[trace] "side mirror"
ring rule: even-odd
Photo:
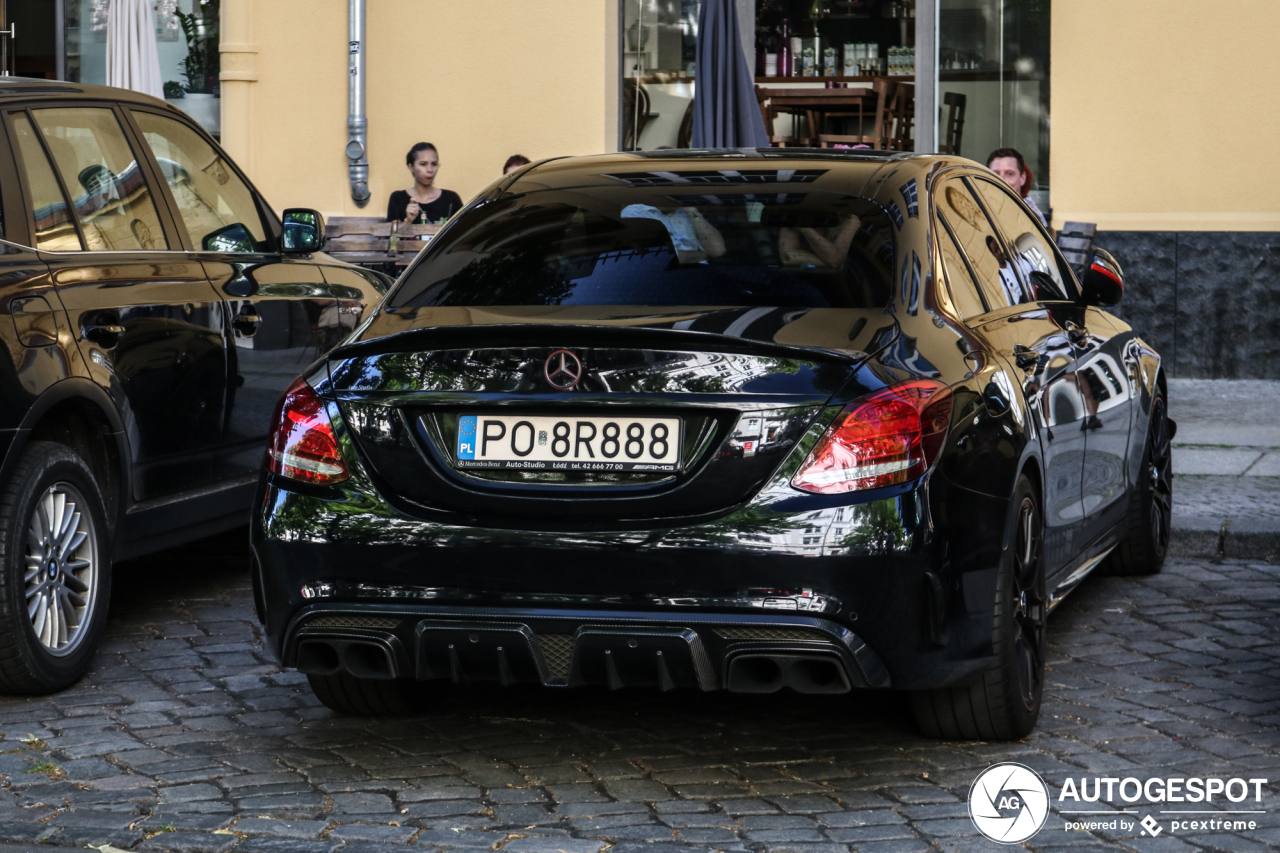
[[[296,208],[284,210],[282,218],[283,226],[282,248],[285,253],[311,253],[320,251],[325,243],[325,225],[323,217],[319,212],[309,209]]]
[[[1111,254],[1102,249],[1094,249],[1083,272],[1082,286],[1084,304],[1105,307],[1119,304],[1123,295],[1124,287],[1124,275],[1123,270]]]

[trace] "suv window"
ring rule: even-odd
[[[1042,235],[1037,223],[1006,187],[990,180],[976,179],[973,184],[1004,236],[1014,264],[1027,284],[1031,286],[1037,300],[1069,300],[1072,289],[1068,283],[1072,278],[1060,268],[1055,252]],[[1040,272],[1044,277],[1033,275]]]
[[[994,227],[963,181],[957,177],[942,184],[936,196],[937,208],[970,264],[982,289],[987,305],[993,310],[1008,306],[1034,301],[1034,294],[1025,288],[1015,270]]]
[[[47,251],[79,251],[82,246],[64,196],[38,137],[25,113],[13,115],[13,126],[17,140],[25,184],[30,192],[35,224],[34,239],[35,247]]]
[[[162,250],[169,247],[144,176],[113,111],[107,108],[33,109],[32,114],[68,193],[73,196],[72,204],[88,250],[96,251]]]
[[[268,250],[266,235],[252,192],[228,165],[220,153],[195,131],[178,120],[146,112],[134,111],[133,115],[169,186],[193,246],[199,250],[230,252],[259,252]]]

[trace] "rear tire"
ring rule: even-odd
[[[1002,554],[996,588],[993,627],[993,662],[974,683],[913,693],[913,711],[921,731],[927,736],[955,740],[1017,740],[1033,731],[1040,709],[1044,678],[1044,643],[1047,602],[1043,556],[1043,522],[1035,489],[1024,474],[1019,478],[1013,497],[1014,512],[1011,523],[1015,525],[1008,549]]]
[[[428,713],[434,709],[447,693],[450,685],[447,681],[421,682],[409,679],[382,680],[362,679],[341,672],[331,675],[307,675],[313,693],[324,705],[341,714],[353,716],[405,716]]]
[[[77,681],[88,668],[105,625],[110,595],[111,553],[102,493],[89,466],[65,444],[32,440],[24,450],[9,481],[0,490],[0,692],[15,694],[46,694],[66,688]]]
[[[1167,556],[1170,538],[1172,503],[1172,465],[1171,438],[1165,400],[1158,390],[1152,403],[1139,480],[1131,496],[1125,537],[1109,556],[1104,568],[1106,574],[1117,576],[1148,576],[1160,572]]]

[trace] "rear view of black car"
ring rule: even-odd
[[[566,159],[533,166],[491,187],[442,232],[355,336],[295,383],[280,403],[252,530],[258,610],[280,660],[306,673],[318,697],[339,712],[375,714],[426,711],[446,684],[479,681],[745,692],[906,689],[924,732],[948,737],[1017,738],[1032,729],[1040,707],[1046,615],[1096,565],[1129,574],[1159,570],[1167,540],[1170,422],[1165,419],[1160,358],[1099,305],[1114,304],[1123,288],[1119,267],[1099,252],[1081,283],[1022,204],[980,167],[956,158],[768,150],[752,153],[663,152]]]

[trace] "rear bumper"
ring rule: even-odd
[[[923,482],[846,501],[786,491],[717,519],[668,528],[608,530],[583,522],[558,531],[494,528],[454,516],[446,523],[404,513],[365,491],[305,493],[265,477],[252,525],[255,589],[270,647],[283,663],[316,673],[367,666],[388,677],[507,681],[512,683],[692,686],[701,689],[763,689],[735,676],[750,653],[771,656],[783,681],[830,668],[809,664],[820,659],[838,663],[837,678],[849,687],[920,689],[962,683],[990,661],[996,566],[1006,503],[971,493],[941,497]],[[318,615],[396,620],[379,628],[313,624]],[[749,646],[737,646],[723,631],[744,627],[804,632],[798,636],[739,635]],[[758,680],[769,683],[772,664],[754,666]],[[309,654],[299,654],[304,636],[316,641]],[[355,649],[347,656],[346,641],[374,643]],[[656,662],[662,650],[665,676]]]
[[[581,686],[675,688],[765,693],[787,686],[804,693],[841,693],[856,688],[891,687],[889,675],[879,657],[853,632],[829,619],[761,614],[655,614],[650,612],[594,609],[494,608],[380,604],[320,604],[307,606],[293,618],[285,633],[282,662],[309,674],[326,675],[343,671],[361,678],[447,679],[457,683],[488,681],[507,685],[530,683],[553,687]]]

